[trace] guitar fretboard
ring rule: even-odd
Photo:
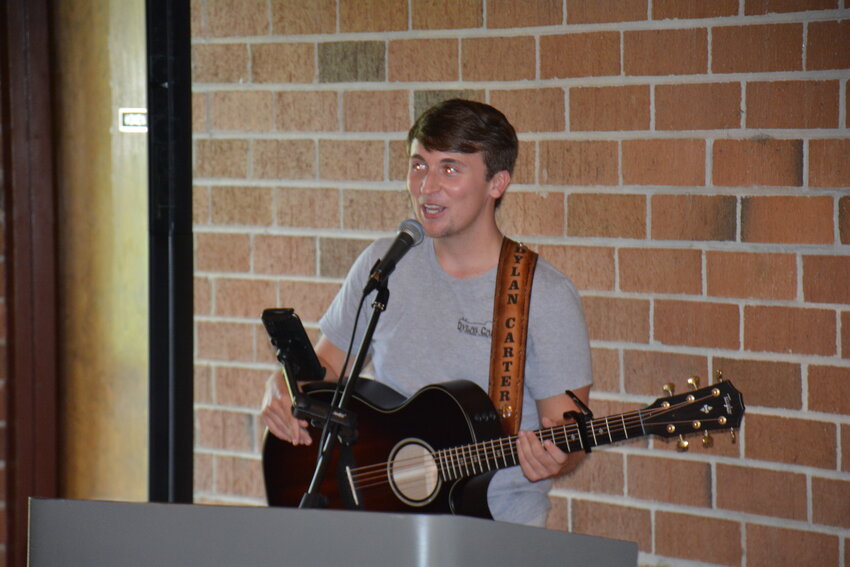
[[[712,419],[707,416],[716,410],[716,406],[709,406],[707,401],[720,395],[717,389],[704,389],[699,396],[690,396],[678,403],[659,402],[655,405],[635,411],[588,420],[583,424],[575,423],[540,429],[534,432],[541,442],[550,441],[565,452],[586,451],[591,448],[645,436],[652,432],[657,433],[671,427],[674,432],[679,426],[688,425],[692,430],[710,424],[715,428],[717,423],[721,423],[722,417]],[[468,445],[439,450],[433,454],[442,479],[447,482],[513,466],[519,465],[517,445],[518,436],[514,435]],[[700,410],[706,416],[703,424],[691,418],[682,419],[682,416],[676,416],[676,409],[703,404]],[[653,432],[647,429],[648,423],[654,427]]]
[[[452,481],[492,471],[519,465],[517,445],[518,437],[514,435],[473,444],[441,450],[434,453],[440,474],[444,481]],[[584,438],[580,433],[580,424],[570,424],[537,430],[535,433],[542,443],[549,440],[565,452],[584,451],[586,441],[593,447],[612,443],[643,435],[640,416],[638,414],[638,425],[630,428],[626,423],[626,418],[623,414],[588,421],[585,425],[586,432]],[[612,419],[617,425],[612,427]]]

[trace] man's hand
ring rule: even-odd
[[[281,373],[276,373],[267,382],[261,412],[261,416],[271,433],[282,440],[287,441],[295,445],[312,445],[312,439],[307,430],[308,424],[306,420],[296,419],[292,414],[292,404],[284,378]],[[323,336],[318,342],[315,349],[321,364],[326,370],[325,380],[336,381],[344,361],[345,354]]]
[[[563,473],[568,461],[569,455],[560,450],[549,438],[542,443],[534,432],[522,430],[518,434],[517,446],[520,464],[524,474],[530,481],[534,482],[558,476]],[[541,421],[543,428],[552,427],[557,424],[549,418],[543,417]]]
[[[566,453],[562,451],[548,438],[543,444],[532,431],[519,431],[517,444],[520,464],[524,474],[530,481],[534,482],[566,474],[573,471],[585,456],[584,452],[576,452]],[[579,410],[574,401],[564,393],[556,396],[541,399],[536,401],[538,413],[541,417],[541,426],[546,428],[564,424],[563,415],[567,412]],[[574,390],[575,395],[587,405],[589,395],[590,385]]]
[[[282,375],[276,372],[267,382],[261,413],[262,418],[271,433],[282,440],[287,441],[295,445],[309,445],[313,442],[307,430],[308,424],[305,420],[296,419],[292,414],[292,403]]]

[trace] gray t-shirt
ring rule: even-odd
[[[410,250],[398,264],[388,281],[390,295],[386,311],[382,314],[371,344],[371,357],[374,377],[405,396],[411,396],[425,385],[459,379],[469,380],[489,390],[490,341],[496,268],[474,278],[460,279],[447,275],[436,260],[433,240],[426,238],[422,244]],[[530,307],[521,429],[533,430],[540,427],[535,400],[551,397],[590,384],[592,380],[589,343],[579,294],[568,278],[540,257],[534,275]],[[488,488],[488,503],[494,519],[526,524],[543,525],[549,508],[548,492],[552,481],[529,482],[517,466],[497,472]],[[372,266],[389,249],[392,239],[385,238],[372,243],[354,263],[340,291],[319,323],[321,331],[337,348],[347,351],[359,301]],[[354,343],[356,351],[371,314],[368,300],[358,323]]]

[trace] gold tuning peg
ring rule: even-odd
[[[664,392],[666,392],[669,396],[673,396],[675,392],[675,385],[672,383],[665,383],[662,388]]]
[[[715,377],[717,382],[721,382],[725,380],[724,379],[723,373],[721,370],[717,370],[715,373]]]
[[[703,447],[708,448],[709,448],[713,447],[714,443],[713,439],[709,432],[706,430],[703,435],[702,439],[702,443]]]
[[[695,390],[699,389],[700,383],[700,377],[698,376],[691,376],[687,381],[690,386],[693,390]]]
[[[737,437],[736,432],[734,429],[730,429],[731,441],[733,444],[737,443]]]
[[[677,443],[677,450],[680,452],[684,452],[688,450],[689,446],[689,443],[681,434]]]

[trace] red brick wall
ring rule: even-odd
[[[557,481],[550,527],[638,541],[642,564],[793,565],[850,566],[850,49],[849,0],[464,0],[194,0],[193,8],[195,224],[196,240],[196,496],[202,501],[260,504],[264,502],[258,451],[261,428],[256,415],[264,380],[276,367],[258,316],[267,305],[294,306],[312,330],[356,254],[375,236],[391,233],[408,214],[404,192],[404,133],[418,112],[441,98],[460,95],[490,102],[504,111],[519,129],[521,154],[514,181],[499,215],[503,230],[531,244],[574,279],[584,299],[594,356],[594,409],[598,416],[642,407],[662,395],[661,384],[674,381],[682,392],[691,374],[707,379],[720,370],[744,393],[748,413],[736,444],[717,434],[714,448],[678,453],[670,442],[641,440],[597,451],[575,475]]]

